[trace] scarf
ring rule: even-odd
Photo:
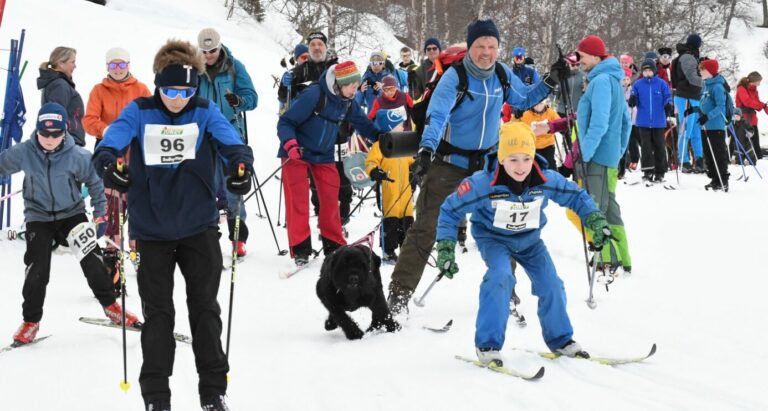
[[[468,52],[463,59],[463,64],[467,72],[472,76],[482,81],[487,80],[495,73],[495,65],[490,67],[489,69],[482,69],[473,63]]]

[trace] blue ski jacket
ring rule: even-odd
[[[165,241],[186,238],[218,225],[219,215],[216,205],[216,183],[215,174],[217,155],[224,159],[229,174],[234,173],[238,164],[243,163],[249,171],[253,172],[253,157],[251,148],[243,144],[241,137],[220,112],[218,106],[205,99],[198,97],[192,98],[180,113],[171,113],[165,108],[156,89],[155,96],[136,99],[127,106],[110,126],[102,141],[95,151],[93,160],[96,170],[100,173],[130,147],[130,159],[128,166],[131,183],[128,193],[128,211],[131,221],[131,233],[136,239]],[[188,158],[177,164],[147,165],[145,148],[152,146],[145,134],[152,126],[163,128],[163,135],[172,135],[181,130],[197,127],[198,133],[195,144],[194,158]]]
[[[537,83],[540,81],[540,77],[538,73],[534,67],[530,65],[522,65],[513,65],[512,70],[515,75],[526,85],[529,85]]]
[[[624,91],[620,83],[624,76],[624,72],[617,59],[613,57],[605,58],[588,72],[588,85],[579,103],[577,114],[577,121],[580,133],[579,139],[582,158],[585,162],[593,161],[598,164],[611,168],[616,168],[627,147],[631,130],[631,117],[625,98]]]
[[[397,81],[399,90],[405,92],[407,91],[407,80],[403,83],[403,77],[396,71],[391,71],[387,68],[382,69],[379,73],[374,73],[368,68],[361,78],[361,84],[369,81],[376,82],[382,82],[384,77],[391,74]],[[375,90],[371,87],[368,87],[365,92],[358,91],[355,96],[355,99],[359,105],[367,107],[370,109],[373,105],[374,100],[383,93],[383,90]]]
[[[702,92],[702,96],[699,107],[701,114],[707,115],[708,119],[704,126],[705,130],[720,130],[724,131],[726,127],[725,120],[726,108],[726,98],[725,79],[719,74],[704,81]]]
[[[333,163],[335,145],[340,124],[346,120],[363,136],[371,140],[376,140],[380,132],[368,118],[359,105],[354,99],[342,99],[334,88],[335,80],[335,65],[322,73],[319,82],[303,90],[292,103],[291,107],[279,118],[277,125],[277,133],[280,141],[280,145],[277,156],[284,158],[288,157],[283,147],[288,140],[296,138],[302,150],[302,160],[311,163]],[[314,113],[321,99],[325,99],[325,103],[320,112]]]
[[[641,77],[632,85],[631,93],[635,96],[637,103],[637,112],[635,122],[636,126],[646,128],[666,128],[666,115],[665,108],[668,104],[672,104],[672,94],[667,82],[655,75],[649,78]]]
[[[26,222],[47,222],[65,219],[80,214],[85,214],[86,208],[81,193],[80,185],[85,184],[89,190],[95,218],[105,215],[106,202],[103,184],[92,165],[90,152],[76,145],[73,136],[67,133],[60,149],[50,153],[45,153],[38,143],[35,132],[30,138],[0,153],[0,176],[8,176],[20,171],[24,171],[23,194],[25,208],[24,213]]]
[[[479,80],[467,72],[467,93],[458,107],[453,110],[456,101],[459,83],[458,72],[452,67],[446,70],[437,85],[431,97],[426,116],[426,125],[419,146],[435,153],[442,139],[454,146],[465,150],[488,150],[498,144],[502,105],[505,101],[514,107],[521,110],[527,110],[541,101],[551,92],[551,88],[543,81],[527,87],[517,76],[513,75],[508,66],[502,64],[510,84],[505,100],[501,81],[495,73],[488,80]],[[443,157],[443,161],[465,169],[469,166],[467,157],[460,154],[451,154]]]

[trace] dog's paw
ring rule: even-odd
[[[334,320],[330,317],[328,317],[325,321],[324,325],[325,329],[325,330],[330,331],[334,330],[339,327],[338,326]]]
[[[356,327],[351,327],[343,330],[347,339],[352,340],[356,340],[360,339],[364,336],[364,332],[359,328],[355,326]]]
[[[401,330],[402,328],[400,324],[395,320],[391,318],[388,319],[384,321],[384,325],[386,329],[387,332],[396,332]]]

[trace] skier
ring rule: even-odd
[[[198,35],[198,46],[205,58],[206,64],[205,71],[200,73],[198,96],[211,101],[217,105],[224,116],[237,130],[242,140],[246,142],[247,131],[245,127],[244,112],[253,110],[257,107],[258,97],[250,77],[244,65],[232,55],[231,51],[222,43],[219,33],[214,28],[204,28]],[[227,205],[226,210],[229,239],[236,251],[238,257],[244,257],[246,253],[246,244],[249,234],[248,227],[246,223],[247,214],[244,207],[240,207],[240,222],[238,239],[234,238],[235,217],[234,212],[237,196],[227,191],[225,185],[227,174],[226,167],[220,164],[217,182],[217,195],[220,207],[224,199]]]
[[[509,261],[512,257],[524,268],[532,283],[533,294],[538,297],[538,313],[545,342],[551,351],[567,356],[588,358],[589,354],[572,338],[573,331],[566,309],[566,297],[563,283],[540,236],[547,220],[543,210],[551,200],[578,213],[583,223],[595,233],[592,240],[595,247],[599,249],[611,234],[606,219],[586,192],[553,170],[543,170],[535,162],[535,137],[530,127],[523,122],[512,122],[502,125],[499,138],[498,163],[463,180],[455,193],[451,194],[441,206],[437,231],[437,264],[444,276],[451,278],[459,271],[455,259],[456,229],[459,219],[471,212],[472,232],[487,268],[480,289],[480,299],[476,322],[475,345],[478,358],[482,363],[504,366],[500,352],[503,346],[508,318],[508,305],[515,282]]]
[[[280,86],[278,90],[278,99],[283,106],[285,106],[290,96],[291,101],[302,91],[311,84],[318,81],[322,72],[332,65],[337,64],[337,58],[329,56],[327,46],[328,38],[321,32],[312,32],[307,36],[306,41],[309,51],[309,60],[302,64],[298,64],[282,76]]]
[[[744,148],[749,149],[753,148],[758,160],[763,157],[762,151],[760,145],[760,133],[758,129],[758,118],[757,113],[761,111],[768,112],[768,103],[764,103],[759,99],[758,88],[762,82],[762,77],[759,72],[753,71],[739,81],[737,88],[735,102],[736,107],[741,108],[743,116],[748,122],[752,129],[750,130],[752,135],[750,144]]]
[[[67,236],[75,230],[86,233],[88,220],[84,201],[80,194],[79,186],[84,183],[91,192],[94,222],[104,228],[105,210],[104,186],[90,163],[90,153],[84,149],[75,145],[73,137],[67,132],[68,114],[64,107],[56,103],[45,103],[38,112],[36,129],[31,138],[0,153],[0,176],[5,177],[20,171],[24,171],[24,213],[26,221],[26,241],[27,249],[23,259],[26,267],[23,291],[23,322],[12,338],[17,345],[33,342],[39,330],[47,284],[50,278],[52,242],[56,235]],[[122,309],[112,292],[112,284],[102,260],[102,253],[96,241],[98,234],[90,229],[85,244],[73,242],[72,247],[83,253],[80,264],[89,286],[102,306],[107,317],[115,324],[122,324]],[[126,310],[126,326],[133,326],[139,319]]]
[[[355,98],[360,105],[368,108],[372,108],[377,97],[381,94],[383,86],[383,79],[389,75],[396,79],[396,85],[399,90],[407,89],[407,84],[400,84],[393,65],[388,59],[386,53],[378,51],[372,53],[370,57],[369,66],[366,71],[362,76],[360,89]]]
[[[526,85],[531,85],[540,82],[540,77],[534,66],[525,64],[526,58],[526,50],[522,47],[517,47],[512,50],[513,62],[512,72]]]
[[[546,98],[522,114],[520,121],[531,126],[534,122],[539,123],[552,121],[561,118],[549,104],[549,100]],[[556,143],[555,135],[552,133],[536,134],[536,153],[547,159],[548,168],[557,170],[557,164],[555,159]]]
[[[378,141],[371,147],[366,160],[366,171],[371,178],[379,184],[382,192],[383,234],[383,252],[382,260],[394,264],[397,260],[396,249],[402,245],[406,233],[413,222],[413,208],[410,167],[414,162],[413,157],[391,158],[383,157]],[[404,131],[404,124],[408,120],[403,106],[395,109],[381,109],[377,111],[375,122],[377,128],[383,131],[392,131],[397,132]]]
[[[442,50],[442,47],[438,39],[431,37],[425,40],[423,51],[427,57],[421,61],[418,67],[409,72],[409,93],[414,100],[419,100],[426,90],[426,85],[435,80],[437,66],[436,62]]]
[[[376,119],[379,109],[393,109],[402,108],[406,114],[406,118],[403,127],[403,131],[411,131],[411,127],[410,112],[413,107],[413,101],[409,94],[402,91],[398,90],[396,80],[393,76],[385,76],[382,81],[382,89],[383,93],[377,97],[368,113],[368,118],[372,120]]]
[[[150,92],[146,85],[135,78],[130,71],[130,64],[131,58],[128,51],[119,47],[108,49],[106,55],[107,77],[93,87],[90,93],[85,116],[83,118],[83,124],[87,133],[94,136],[96,140],[94,147],[98,146],[110,124],[118,117],[123,108],[136,98],[150,96]],[[127,208],[127,197],[111,189],[106,189],[107,207],[107,222],[106,235],[116,244],[121,244],[117,202],[122,200],[122,209],[124,213]],[[113,282],[113,287],[118,297],[121,290],[120,277],[117,269],[118,259],[118,249],[112,244],[108,242],[104,255],[104,260]],[[131,240],[128,245],[131,250],[135,252],[135,241]],[[130,160],[130,154],[126,152],[125,159],[127,164]]]
[[[193,347],[199,378],[199,394],[203,410],[225,410],[226,377],[229,367],[220,340],[222,330],[221,313],[217,298],[221,275],[222,257],[217,226],[219,219],[215,201],[216,153],[224,157],[229,173],[227,188],[239,196],[250,191],[253,156],[250,147],[244,145],[239,135],[213,102],[195,96],[200,74],[204,69],[203,56],[187,41],[169,40],[155,55],[153,67],[156,88],[153,96],[133,100],[111,125],[94,155],[93,164],[103,176],[106,186],[130,194],[129,213],[138,251],[142,258],[137,277],[145,320],[141,340],[144,359],[139,379],[147,410],[169,410],[171,393],[168,380],[172,372],[175,346],[173,331],[175,320],[173,299],[174,273],[177,263],[186,282],[187,302]],[[121,170],[116,164],[117,157],[129,146],[134,154],[127,170]]]
[[[372,140],[378,139],[379,132],[368,118],[354,98],[361,79],[360,73],[353,62],[348,61],[332,66],[321,75],[321,81],[302,92],[291,106],[280,118],[277,125],[277,133],[280,140],[278,155],[282,162],[282,180],[285,195],[286,223],[291,254],[297,266],[306,265],[313,250],[309,225],[309,207],[306,194],[308,187],[306,175],[310,171],[315,180],[319,201],[319,228],[325,256],[346,243],[342,231],[338,200],[339,190],[339,174],[334,164],[334,147],[340,123],[346,120],[362,135]]]
[[[671,63],[671,75],[670,79],[674,89],[674,103],[678,114],[679,140],[678,153],[682,161],[682,173],[704,173],[703,151],[701,136],[701,130],[695,110],[689,110],[693,107],[698,107],[702,88],[702,79],[698,71],[699,51],[702,44],[702,38],[697,34],[693,33],[687,37],[685,43],[676,44],[678,55]],[[689,142],[692,147],[694,155],[693,166],[689,157],[688,147]],[[687,118],[686,112],[695,114]]]
[[[708,170],[707,174],[711,181],[704,187],[707,189],[728,191],[728,182],[729,178],[728,167],[728,153],[725,135],[727,108],[727,84],[725,80],[719,73],[719,64],[717,60],[707,59],[700,62],[699,69],[703,83],[701,103],[696,109],[699,123],[703,129],[705,141],[704,146],[704,154]]]
[[[59,46],[52,51],[48,61],[41,63],[39,69],[40,75],[37,80],[37,88],[41,90],[41,105],[51,102],[55,102],[66,108],[68,116],[67,131],[73,137],[76,144],[80,146],[85,146],[85,132],[83,128],[82,119],[85,110],[81,96],[77,91],[72,77],[76,67],[76,49],[68,47]]]

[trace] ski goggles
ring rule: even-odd
[[[671,57],[671,55],[667,54],[663,54],[658,57],[661,59],[670,59]]]
[[[371,61],[370,64],[372,66],[379,66],[384,65],[384,61]]]
[[[513,60],[517,62],[523,62],[525,60],[525,56],[521,55],[517,55],[513,57]]]
[[[185,88],[179,89],[168,87],[161,87],[160,90],[162,94],[170,99],[174,99],[181,96],[181,99],[185,100],[193,97],[196,91],[196,88]]]
[[[214,48],[209,50],[202,50],[200,51],[204,54],[215,54],[219,49],[219,47]]]
[[[52,130],[46,129],[40,129],[36,131],[39,135],[45,138],[59,138],[64,136],[65,132],[65,130],[61,129],[56,129]]]
[[[116,68],[125,69],[128,67],[129,63],[130,62],[122,62],[118,63],[108,63],[107,65],[108,69],[113,70],[118,69]]]

